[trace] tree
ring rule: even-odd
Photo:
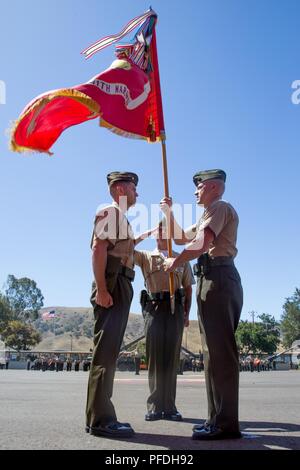
[[[284,312],[281,317],[281,330],[283,337],[283,345],[288,348],[292,345],[293,341],[300,339],[300,289],[296,288],[295,292],[292,297],[287,298],[283,306]]]
[[[42,340],[40,333],[31,326],[17,320],[12,320],[14,321],[9,321],[2,331],[1,334],[3,340],[6,346],[18,350],[29,350],[31,346],[34,346]]]
[[[260,322],[250,323],[247,321],[241,321],[237,330],[236,335],[237,343],[241,353],[246,354],[252,353],[253,354],[263,354],[261,353],[273,354],[276,350],[280,342],[279,324],[276,322],[275,318],[267,314],[263,314],[257,317],[262,321]]]
[[[7,287],[5,292],[11,308],[14,314],[15,319],[20,320],[33,320],[37,318],[39,311],[43,305],[44,298],[40,290],[37,286],[36,282],[26,277],[18,279],[14,275],[9,275],[7,279]]]
[[[8,321],[12,319],[13,315],[8,301],[6,297],[4,297],[0,292],[0,323],[1,329]],[[1,334],[1,330],[0,332]]]
[[[264,313],[257,317],[262,321],[259,324],[262,329],[260,340],[260,346],[261,352],[264,352],[268,354],[272,354],[275,353],[280,343],[280,326],[273,316]]]
[[[238,348],[240,351],[240,353],[248,355],[251,352],[255,354],[256,350],[256,344],[257,328],[255,323],[250,323],[246,321],[241,320],[237,329],[236,333],[236,337]]]

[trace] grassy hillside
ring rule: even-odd
[[[42,309],[41,314],[50,310],[55,310],[56,318],[48,320],[43,320],[41,315],[35,323],[35,327],[41,332],[43,339],[35,348],[37,350],[70,350],[72,345],[72,351],[89,351],[93,346],[92,342],[93,336],[93,316],[92,309],[86,308],[49,307],[46,309]],[[128,322],[124,338],[125,345],[143,334],[144,324],[142,315],[130,313]],[[184,332],[182,345],[195,353],[199,352],[200,344],[200,338],[198,325],[198,321],[192,320],[189,327]]]

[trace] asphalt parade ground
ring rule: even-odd
[[[85,433],[85,416],[84,418],[88,372],[65,372],[14,370],[0,370],[0,449],[63,450],[150,450],[154,451],[179,450],[277,450],[300,450],[300,371],[241,372],[240,377],[240,420],[243,439],[208,442],[193,441],[191,437],[193,425],[205,419],[207,406],[204,377],[203,373],[186,372],[182,375],[178,375],[177,400],[177,407],[184,417],[182,422],[159,421],[153,422],[144,421],[146,399],[148,394],[147,373],[143,370],[139,376],[131,372],[116,372],[113,401],[116,408],[119,421],[130,422],[136,433],[132,439],[111,439],[100,437],[95,437]]]

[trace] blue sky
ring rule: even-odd
[[[245,296],[242,319],[250,319],[249,312],[269,313],[279,319],[284,301],[299,285],[299,181],[300,170],[298,141],[300,118],[300,106],[292,103],[292,82],[300,78],[299,37],[300,4],[297,0],[284,1],[198,0],[177,1],[157,0],[151,5],[158,14],[157,38],[167,140],[170,188],[174,201],[187,204],[194,203],[192,176],[199,169],[222,168],[227,172],[227,188],[224,198],[233,204],[240,216],[237,265],[242,278]],[[0,209],[1,219],[0,242],[0,288],[9,274],[33,278],[44,293],[45,306],[88,306],[92,276],[89,244],[95,210],[100,203],[109,201],[106,184],[106,173],[115,170],[129,170],[139,174],[139,202],[149,205],[159,201],[163,194],[160,146],[122,138],[98,127],[96,120],[67,130],[53,147],[54,156],[13,154],[8,150],[6,130],[28,102],[42,92],[83,83],[109,66],[114,57],[112,46],[87,62],[80,55],[81,50],[101,37],[118,32],[130,19],[146,10],[150,3],[139,0],[110,2],[99,0],[90,0],[86,3],[78,0],[0,0],[0,81],[6,85],[6,104],[0,104]],[[135,294],[131,312],[140,312],[138,300],[143,283],[139,272],[134,286]],[[143,243],[139,248],[152,249],[154,240]],[[190,318],[196,319],[195,298]]]

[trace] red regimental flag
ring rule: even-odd
[[[100,124],[116,133],[125,137],[142,138],[150,140],[151,136],[149,132],[149,120],[147,114],[151,89],[150,80],[146,73],[142,70],[128,58],[123,58],[115,61],[110,68],[91,81],[95,89],[85,89],[86,94],[92,93],[95,99],[100,105],[101,113]]]
[[[101,49],[121,37],[131,28],[137,24],[141,24],[139,31],[135,38],[135,42],[127,43],[126,47],[117,46],[117,58],[110,67],[85,84],[70,88],[51,91],[39,96],[26,107],[17,121],[12,132],[11,143],[12,150],[20,152],[30,150],[50,153],[50,149],[64,130],[71,126],[99,117],[101,126],[105,127],[116,133],[125,137],[140,138],[153,142],[157,142],[164,138],[164,126],[157,57],[155,32],[156,14],[151,10],[132,20],[122,32],[97,42],[96,46]],[[85,51],[90,55],[95,53],[95,44]]]

